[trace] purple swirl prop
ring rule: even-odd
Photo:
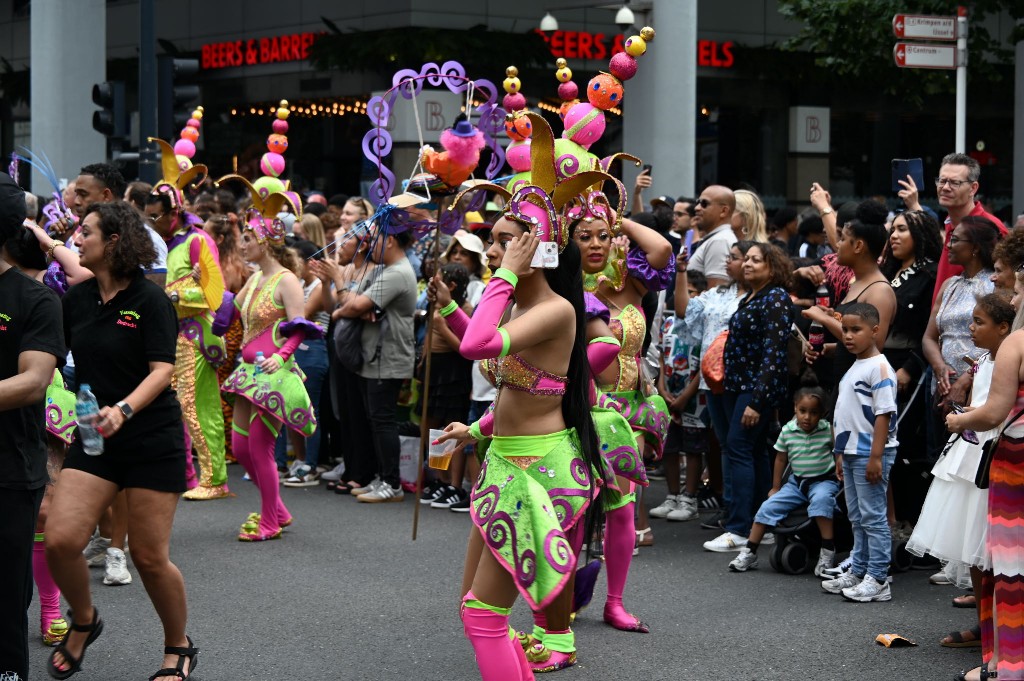
[[[62,428],[58,428],[63,419],[63,412],[57,404],[52,403],[47,406],[46,411],[47,430],[56,436],[63,438],[63,433],[77,426],[77,421],[71,420]]]
[[[384,159],[391,153],[393,141],[387,129],[397,95],[409,100],[423,91],[424,83],[432,87],[446,87],[455,94],[465,92],[469,84],[473,84],[474,92],[486,96],[486,100],[478,109],[479,127],[492,154],[485,172],[487,179],[493,179],[504,165],[505,157],[504,150],[498,141],[498,134],[504,130],[505,111],[497,106],[497,89],[493,82],[485,79],[473,80],[466,77],[464,68],[458,61],[448,61],[439,66],[433,62],[425,63],[418,72],[411,69],[402,69],[393,74],[392,87],[382,96],[372,97],[367,106],[367,114],[372,126],[362,140],[363,155],[378,168],[378,177],[371,185],[368,198],[376,206],[386,203],[393,194],[396,186],[396,176],[384,163]]]

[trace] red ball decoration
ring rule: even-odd
[[[287,121],[282,119],[274,119],[272,126],[273,132],[283,135],[287,133],[289,128]]]
[[[527,104],[525,96],[520,92],[512,94],[506,94],[503,99],[503,106],[507,112],[519,111],[525,108]]]
[[[182,129],[180,134],[180,138],[189,140],[194,143],[194,142],[198,141],[200,134],[199,130],[194,127],[186,127]]]
[[[637,71],[637,63],[636,59],[625,52],[621,52],[614,55],[611,59],[609,65],[611,74],[620,81],[626,81],[633,77]]]
[[[578,87],[574,81],[568,81],[570,82],[561,83],[558,87],[558,96],[564,101],[568,101],[577,99],[579,94]]]
[[[267,143],[267,147],[270,152],[280,154],[284,153],[287,149],[288,145],[288,140],[284,135],[278,134],[273,134],[268,137]]]
[[[605,73],[600,73],[589,81],[587,88],[587,96],[590,103],[595,107],[602,110],[607,110],[622,103],[623,95],[623,88],[621,82],[611,74]]]
[[[201,125],[201,121],[195,118],[191,118],[187,120],[186,126],[198,129]]]
[[[579,102],[574,99],[563,102],[560,107],[559,111],[559,115],[560,119],[564,120],[568,111]]]
[[[505,125],[506,133],[510,139],[517,141],[522,141],[530,138],[532,134],[532,127],[529,118],[524,116],[507,118]]]

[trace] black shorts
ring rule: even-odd
[[[670,423],[664,451],[670,453],[693,455],[702,455],[708,451],[708,429],[683,426],[674,422]]]
[[[80,470],[116,484],[119,489],[138,488],[171,493],[181,493],[187,490],[183,425],[176,428],[163,428],[147,433],[146,437],[129,451],[110,446],[109,441],[105,441],[104,453],[95,456],[85,454],[80,441],[76,439],[68,449],[63,468]]]

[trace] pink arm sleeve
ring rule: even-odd
[[[592,375],[597,376],[611,365],[618,355],[620,347],[617,343],[613,344],[609,339],[599,338],[591,341],[587,349],[587,355]]]
[[[460,347],[460,354],[469,359],[486,359],[501,356],[503,351],[507,351],[507,341],[498,328],[503,314],[514,293],[514,287],[507,281],[497,276],[489,282],[464,334]]]
[[[486,437],[491,437],[493,433],[494,410],[488,410],[482,418],[477,421],[480,433]]]
[[[470,317],[460,307],[456,307],[454,311],[449,315],[444,317],[445,321],[449,328],[460,340],[464,339],[465,335],[470,323]]]
[[[274,353],[280,356],[282,360],[287,361],[299,345],[305,338],[305,334],[303,330],[298,330],[290,336],[289,336],[283,345]]]

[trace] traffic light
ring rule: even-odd
[[[158,111],[157,132],[159,137],[166,140],[174,138],[177,130],[184,126],[189,116],[189,105],[199,99],[200,90],[198,85],[179,82],[199,72],[199,60],[175,58],[169,55],[160,55],[158,59]]]
[[[107,137],[114,138],[122,138],[128,136],[128,116],[126,111],[125,94],[125,83],[120,81],[109,81],[93,85],[92,91],[92,101],[102,109],[93,113],[92,125],[95,130]]]

